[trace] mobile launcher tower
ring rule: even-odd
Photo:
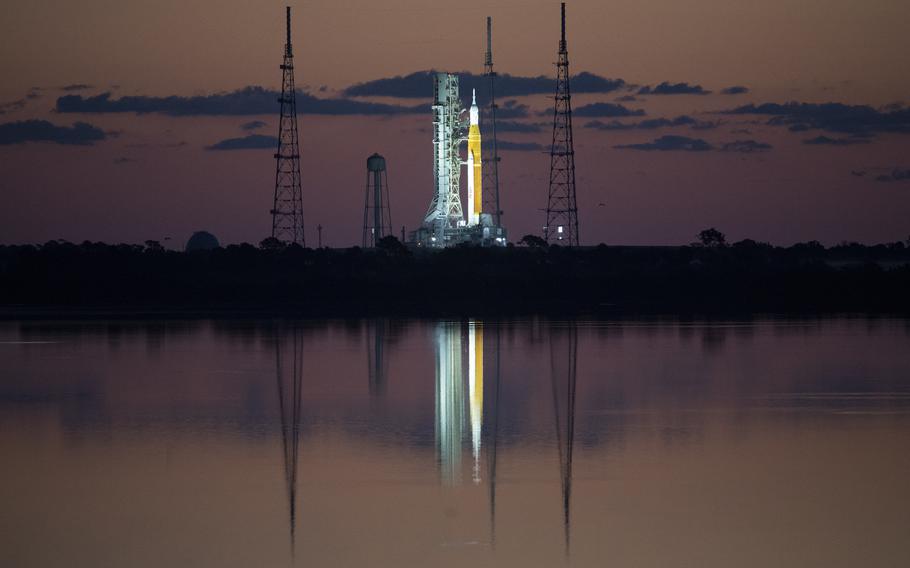
[[[494,214],[482,212],[483,199],[481,147],[482,143],[476,94],[472,98],[472,102],[466,122],[460,100],[458,76],[448,73],[437,73],[434,78],[434,101],[432,106],[434,126],[434,194],[421,227],[412,233],[412,244],[418,247],[441,248],[464,244],[483,246],[507,246],[507,235],[505,229],[495,224]],[[462,166],[467,166],[467,216],[462,208],[461,193]],[[466,157],[462,159],[461,148],[463,142],[467,142]]]

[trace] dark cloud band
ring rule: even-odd
[[[606,117],[610,118],[643,116],[647,113],[641,109],[631,109],[620,104],[602,102],[598,102],[578,107],[573,112],[576,116],[587,117]]]
[[[865,144],[869,142],[869,140],[865,138],[833,138],[825,136],[818,136],[803,141],[803,144],[810,145],[846,146],[861,144]]]
[[[343,95],[351,97],[365,97],[378,96],[402,98],[428,98],[432,96],[432,80],[435,70],[424,70],[405,75],[379,79],[355,84],[343,90]],[[542,75],[533,77],[498,74],[496,80],[496,97],[512,97],[555,92],[556,83],[554,78]],[[572,92],[577,93],[609,93],[625,87],[626,83],[621,79],[610,79],[591,73],[583,72],[571,77]],[[471,89],[477,89],[478,93],[486,93],[489,85],[489,78],[468,72],[458,72],[461,93],[470,94]]]
[[[28,142],[48,142],[67,145],[91,145],[106,138],[105,132],[89,123],[77,122],[70,126],[58,126],[43,120],[28,120],[15,122],[0,124],[0,145],[18,144]]]
[[[641,95],[706,95],[712,92],[704,89],[701,85],[691,85],[685,82],[675,83],[663,82],[653,87],[649,86],[641,87],[637,93]]]
[[[749,153],[767,151],[772,149],[772,145],[754,140],[737,140],[716,146],[702,139],[675,135],[666,135],[647,143],[617,145],[613,148],[646,151],[675,151],[702,152],[715,150],[723,152]]]
[[[243,137],[226,139],[205,148],[212,151],[225,150],[238,150],[261,149],[276,149],[278,145],[278,139],[273,136],[259,135],[254,134]]]
[[[264,121],[257,120],[246,122],[240,125],[241,130],[249,131],[256,130],[263,127],[267,125]]]
[[[866,136],[881,132],[910,133],[910,109],[903,107],[895,107],[879,110],[867,105],[848,105],[840,103],[812,103],[790,102],[785,104],[773,103],[766,103],[758,105],[751,104],[742,106],[723,112],[724,114],[747,115],[761,115],[770,116],[768,124],[788,127],[792,131],[797,132],[815,129],[861,136]]]
[[[153,96],[126,96],[115,99],[111,98],[111,93],[105,93],[95,96],[67,95],[57,98],[56,111],[62,113],[158,113],[173,116],[223,116],[268,115],[277,113],[279,92],[259,87],[251,86],[231,92],[188,97],[178,96],[157,97]],[[298,90],[297,97],[298,111],[305,114],[334,115],[398,115],[430,112],[429,105],[404,106],[358,101],[347,99],[328,99],[318,98]]]

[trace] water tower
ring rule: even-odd
[[[380,239],[392,234],[392,228],[390,211],[386,164],[385,158],[377,153],[375,153],[367,158],[367,171],[364,212],[362,244],[364,248],[376,246]]]

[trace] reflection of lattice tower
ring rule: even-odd
[[[464,431],[465,403],[462,340],[462,331],[460,323],[452,322],[439,322],[435,330],[436,360],[436,384],[435,397],[436,419],[435,435],[437,463],[444,485],[460,485],[462,447]]]
[[[565,35],[565,3],[561,4],[561,38],[559,45],[557,68],[557,82],[555,100],[550,172],[545,238],[549,242],[569,246],[577,246],[579,242],[576,195],[574,153],[571,113],[571,100],[569,80],[569,66]]]
[[[565,331],[554,328],[550,329],[551,365],[551,379],[558,452],[560,464],[561,484],[562,493],[565,552],[568,556],[570,549],[571,525],[571,500],[573,455],[575,432],[575,414],[577,374],[577,326],[572,324]]]
[[[387,344],[387,333],[390,326],[388,320],[370,320],[366,325],[367,360],[368,368],[368,388],[370,396],[378,396],[385,394],[388,371]]]
[[[367,160],[367,166],[362,243],[363,248],[376,246],[380,239],[392,234],[392,230],[386,164],[384,157],[375,152]]]
[[[487,49],[485,54],[484,75],[489,80],[488,87],[489,104],[487,108],[486,121],[483,126],[485,131],[489,133],[489,137],[492,153],[490,158],[484,160],[482,164],[483,172],[483,196],[482,211],[491,215],[496,226],[501,226],[501,213],[499,182],[499,161],[496,124],[495,81],[496,74],[493,65],[491,31],[491,18],[487,16]]]
[[[424,219],[424,226],[433,228],[441,247],[445,229],[458,227],[465,222],[460,197],[460,178],[462,162],[458,147],[464,140],[462,118],[462,107],[459,98],[458,76],[447,73],[437,73],[434,79],[434,102],[432,107],[434,122],[434,177],[435,185],[433,198]]]
[[[282,91],[279,99],[280,107],[278,146],[276,154],[276,170],[274,196],[272,213],[272,227],[271,236],[283,242],[296,243],[305,246],[300,164],[300,156],[296,107],[296,94],[294,78],[290,20],[290,7],[286,7],[287,36],[282,66]]]
[[[302,334],[296,327],[287,333],[279,329],[275,345],[276,367],[275,366],[281,430],[284,472],[289,508],[289,522],[291,551],[294,555],[296,540],[297,485],[302,412],[302,363],[303,353]],[[281,350],[286,341],[291,343],[290,349]]]

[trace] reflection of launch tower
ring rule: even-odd
[[[443,481],[450,484],[458,484],[461,476],[461,456],[464,421],[464,380],[462,370],[462,346],[460,325],[442,322],[437,328],[435,333],[436,351],[436,432],[437,458]]]
[[[435,331],[436,369],[436,431],[437,457],[443,481],[448,484],[460,484],[462,472],[462,451],[469,434],[473,460],[472,480],[476,483],[480,483],[481,445],[484,394],[483,339],[482,323],[471,320],[467,325],[466,335],[462,324],[448,322],[440,323]],[[465,355],[467,355],[467,378],[465,374]],[[470,435],[466,426],[467,421],[470,426]]]

